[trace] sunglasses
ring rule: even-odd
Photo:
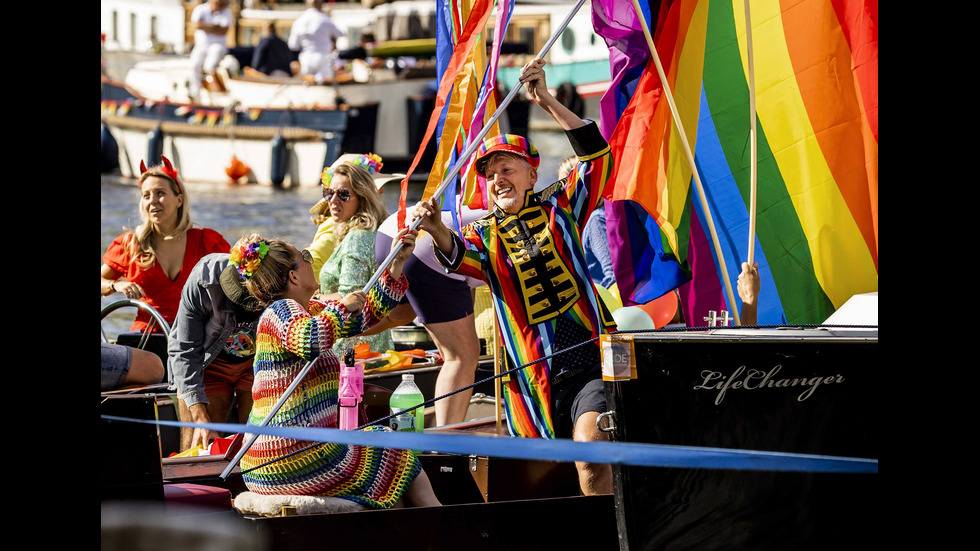
[[[312,254],[307,250],[305,249],[301,251],[302,260],[307,262],[313,265],[314,261]],[[300,264],[297,262],[292,269],[297,270]]]
[[[346,202],[352,197],[349,191],[345,189],[338,190],[335,192],[335,190],[328,188],[324,188],[323,193],[323,198],[328,201],[332,201],[334,197],[335,193],[340,201],[342,202]]]

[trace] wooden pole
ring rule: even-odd
[[[754,258],[754,250],[756,215],[757,179],[757,116],[755,102],[754,61],[751,18],[749,0],[744,0],[748,65],[748,76],[750,107],[750,196],[749,219],[748,252],[748,264],[752,266]]]
[[[501,371],[499,362],[502,357],[506,357],[506,352],[504,351],[502,356],[499,353],[503,344],[498,321],[495,312],[495,305],[491,298],[491,306],[493,314],[494,326],[493,334],[494,334],[493,352],[494,372],[495,377],[494,381],[495,403],[495,419],[496,435],[502,435],[502,411],[501,402],[503,389],[501,381],[499,376]]]
[[[640,23],[659,76],[664,94],[666,98],[688,162],[690,166],[695,184],[715,250],[723,280],[728,297],[728,301],[736,324],[740,325],[739,314],[735,305],[734,295],[717,234],[697,167],[675,103],[650,31],[637,0],[631,0]]]
[[[466,159],[474,153],[493,124],[501,115],[506,107],[516,96],[523,84],[519,82],[505,98],[481,131],[459,157],[459,160],[432,196],[439,196],[458,174],[463,164],[461,160]],[[296,377],[269,414],[259,426],[265,426],[279,410],[313,365],[311,360]],[[579,0],[539,52],[537,57],[541,58],[547,53],[581,7],[586,0]],[[364,293],[368,292],[397,254],[402,245],[398,243],[392,250],[384,261],[380,264],[372,277],[364,287]],[[243,445],[234,458],[220,475],[225,480],[258,436],[253,434]],[[497,391],[497,429],[500,434],[500,392]],[[415,219],[410,227],[414,230],[421,223],[421,219]],[[495,371],[499,370],[496,360],[496,343],[495,346]],[[498,389],[500,384],[498,378],[496,384]]]

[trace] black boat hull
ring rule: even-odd
[[[693,335],[663,334],[635,337],[636,379],[606,383],[607,396],[615,408],[617,441],[878,459],[880,373],[878,369],[877,337],[848,337],[816,331],[730,333]],[[674,549],[811,549],[848,548],[876,542],[879,537],[880,482],[877,474],[753,471],[698,468],[620,467],[614,467],[617,516],[623,550]]]

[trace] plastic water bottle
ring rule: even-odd
[[[413,374],[403,374],[401,382],[390,397],[390,413],[396,415],[390,419],[390,427],[396,431],[409,431],[422,432],[424,428],[424,407],[418,407],[411,411],[406,409],[422,403],[424,399],[422,392],[415,383]]]

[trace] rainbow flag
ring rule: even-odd
[[[497,60],[503,35],[509,22],[514,0],[439,0],[437,14],[437,57],[439,81],[435,107],[422,142],[410,168],[402,183],[402,194],[399,205],[399,227],[404,227],[408,179],[423,156],[428,143],[434,134],[439,136],[438,150],[423,195],[428,201],[458,162],[466,163],[459,170],[459,179],[447,187],[441,201],[443,209],[455,211],[461,203],[476,207],[483,206],[477,175],[468,169],[473,159],[458,159],[459,155],[470,143],[496,109],[494,98]],[[497,15],[495,37],[490,56],[484,51],[484,28],[495,6]],[[486,136],[498,135],[499,129],[494,125]]]
[[[854,294],[877,291],[877,193],[878,171],[877,118],[877,1],[852,0],[752,0],[751,9],[758,148],[757,203],[754,252],[762,280],[757,323],[820,323]],[[702,325],[708,310],[739,309],[742,304],[727,305],[720,278],[728,277],[734,289],[741,262],[748,259],[750,180],[749,88],[744,2],[729,0],[675,0],[648,7],[648,22],[704,187],[727,270],[721,273],[686,157],[651,59],[647,63],[610,139],[617,162],[606,198],[618,202],[619,212],[607,212],[607,224],[623,304],[646,302],[688,272],[693,279],[679,288],[687,325]],[[668,265],[667,277],[651,277],[661,271],[651,260]],[[613,0],[594,0],[608,11]],[[597,34],[606,29],[596,23]]]

